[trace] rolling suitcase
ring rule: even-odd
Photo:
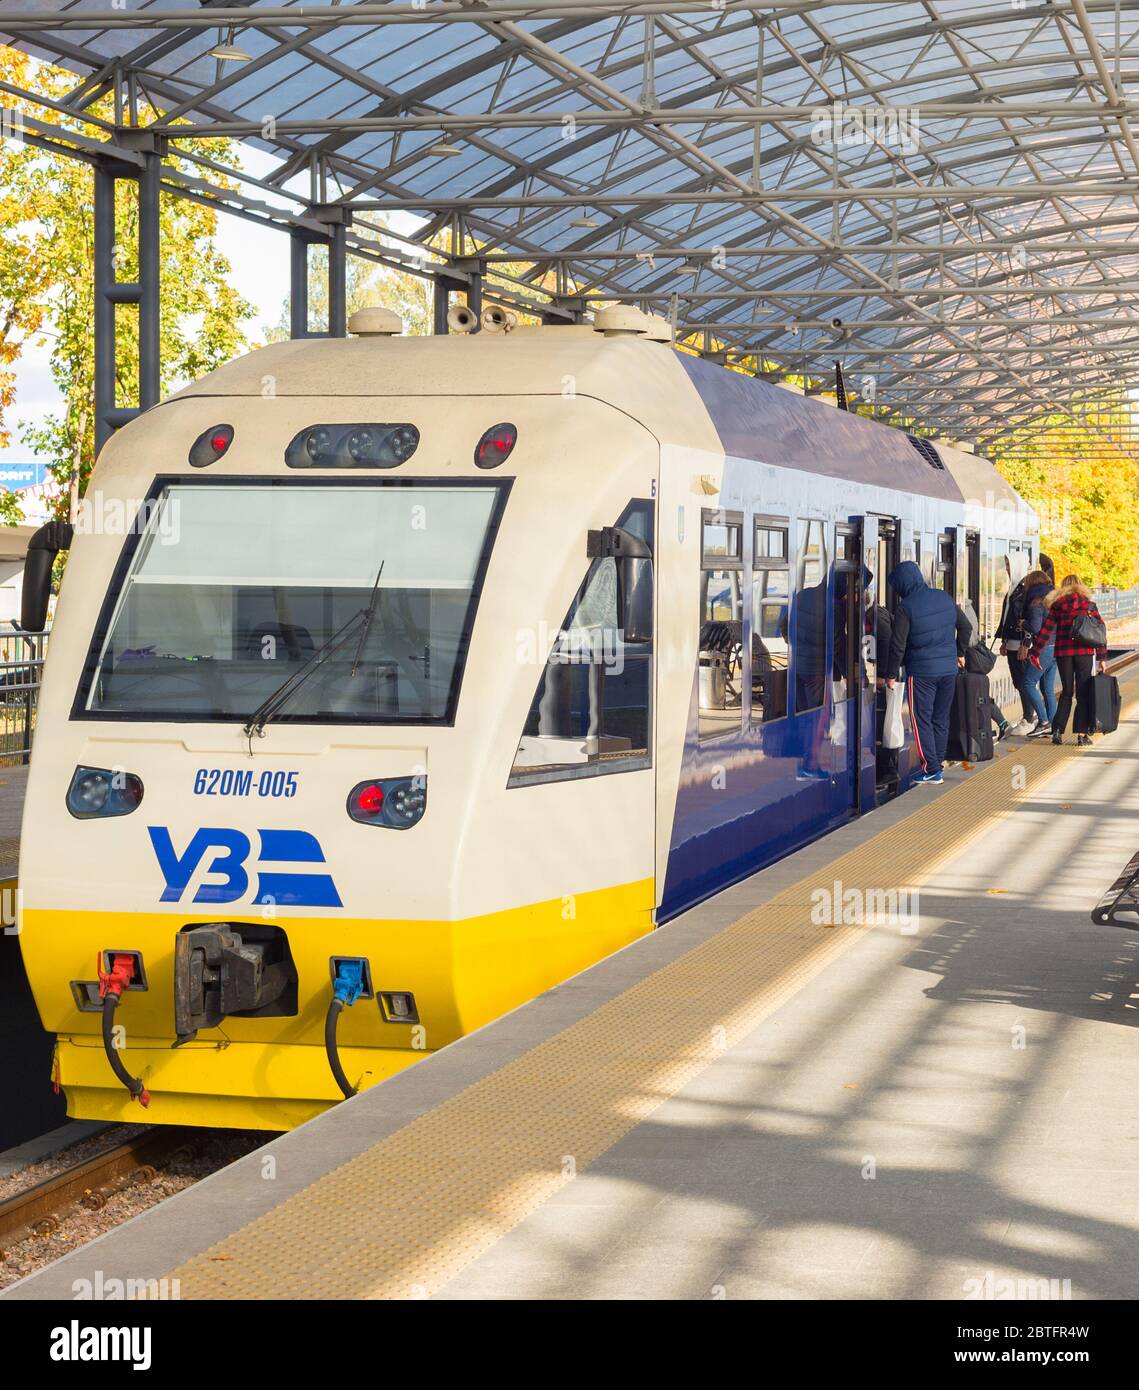
[[[947,754],[948,759],[973,763],[992,759],[994,755],[988,676],[963,672],[957,676],[951,715]]]
[[[1089,728],[1084,732],[1093,733],[1110,733],[1116,730],[1119,723],[1121,708],[1121,699],[1118,681],[1115,677],[1101,673],[1090,676],[1087,697],[1088,716],[1090,721]]]

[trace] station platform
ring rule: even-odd
[[[28,769],[26,765],[0,765],[0,882],[16,877],[20,829]]]
[[[944,788],[921,788],[741,883],[561,986],[239,1161],[6,1291],[5,1300],[74,1299],[79,1280],[162,1280],[181,1299],[478,1298],[1133,1298],[1139,1296],[1139,1119],[1139,932],[1092,925],[1088,913],[1139,846],[1139,678],[1123,676],[1124,722],[1090,749],[1018,743],[977,771],[950,770]]]

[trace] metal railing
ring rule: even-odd
[[[1115,622],[1139,617],[1139,587],[1126,590],[1108,589],[1093,591],[1093,598],[1105,622]]]
[[[0,629],[0,764],[28,763],[35,724],[48,633],[26,634],[14,629],[8,630]]]

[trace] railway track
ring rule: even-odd
[[[65,1170],[0,1201],[0,1261],[6,1259],[8,1250],[31,1237],[51,1235],[76,1207],[99,1211],[113,1195],[134,1186],[151,1182],[158,1174],[161,1163],[192,1154],[192,1139],[201,1132],[188,1127],[156,1126],[92,1157],[82,1159]]]
[[[1122,650],[1116,655],[1107,659],[1104,664],[1103,669],[1106,674],[1117,674],[1121,671],[1127,669],[1139,660],[1139,647]]]

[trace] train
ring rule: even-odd
[[[287,1130],[502,1015],[723,889],[908,789],[918,760],[910,738],[885,784],[876,754],[876,608],[893,602],[886,577],[905,558],[974,609],[983,637],[992,638],[1010,567],[1039,555],[1038,517],[987,461],[674,348],[668,323],[618,304],[585,324],[530,327],[485,314],[482,331],[413,337],[383,308],[357,312],[348,336],[273,343],[223,366],[130,421],[104,445],[76,518],[43,526],[29,547],[22,624],[43,628],[54,560],[67,550],[40,698],[20,846],[20,946],[42,1024],[56,1039],[53,1076],[75,1118]],[[1004,661],[992,675],[1000,699],[1012,693]]]

